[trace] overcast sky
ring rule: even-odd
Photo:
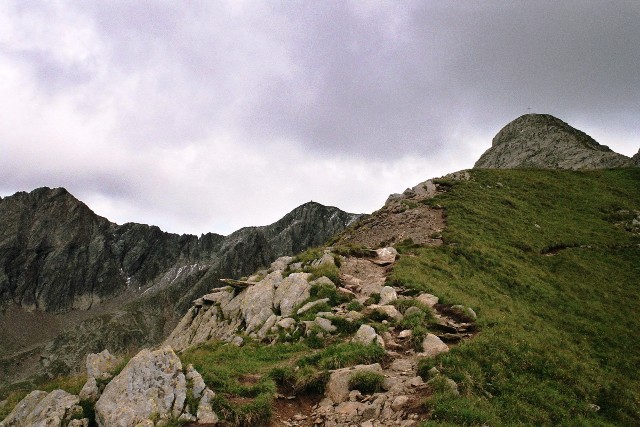
[[[503,125],[527,112],[551,113],[624,155],[634,155],[640,146],[640,1],[512,1],[261,1],[41,1],[0,1],[0,196],[44,186],[63,186],[98,213],[117,223],[136,222],[154,224],[170,232],[201,234],[209,231],[226,234],[243,226],[269,224],[309,199],[353,212],[370,212],[381,207],[389,193],[398,192],[427,179],[472,166]]]

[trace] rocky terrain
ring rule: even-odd
[[[125,427],[192,425],[259,425],[296,427],[459,425],[636,425],[640,378],[635,374],[640,344],[633,331],[633,314],[638,310],[637,284],[640,212],[639,170],[635,168],[588,172],[526,170],[490,171],[480,168],[426,181],[390,197],[382,208],[342,229],[325,245],[301,252],[295,249],[245,271],[228,258],[229,267],[201,269],[198,264],[169,270],[150,286],[145,305],[104,318],[88,319],[40,353],[44,364],[71,363],[64,355],[79,347],[87,354],[81,387],[51,387],[22,394],[21,400],[0,402],[8,414],[0,427],[35,425]],[[551,116],[530,115],[512,122],[495,137],[493,149],[520,139],[520,133],[558,142],[544,158],[513,147],[513,156],[500,157],[503,166],[534,159],[538,168],[595,168],[619,157],[577,156],[565,146],[606,154],[616,154]],[[178,306],[188,307],[177,325],[156,319],[173,316]],[[126,332],[100,342],[87,337],[109,335],[119,323]],[[128,339],[149,347],[126,357]],[[276,230],[263,233],[287,245],[294,244]],[[186,277],[183,295],[173,283],[178,277]],[[151,330],[154,344],[144,340]],[[619,164],[628,167],[637,156]],[[552,158],[565,160],[548,167]]]
[[[151,426],[174,419],[215,425],[222,418],[212,410],[211,403],[215,396],[192,365],[184,367],[175,354],[213,339],[241,347],[247,339],[273,343],[332,336],[366,346],[375,346],[386,350],[380,363],[351,366],[330,371],[323,399],[292,414],[286,408],[296,403],[297,396],[279,396],[282,401],[273,417],[273,425],[306,426],[318,425],[337,426],[350,424],[375,426],[396,425],[416,425],[424,415],[419,403],[426,395],[429,386],[418,374],[418,361],[449,351],[449,346],[473,336],[475,312],[469,308],[438,303],[438,298],[429,294],[412,295],[405,289],[385,283],[399,253],[391,246],[374,250],[352,243],[359,236],[366,239],[387,238],[387,234],[375,236],[376,229],[383,233],[394,232],[404,240],[426,234],[440,233],[445,225],[440,210],[424,204],[416,212],[416,218],[429,218],[418,232],[401,235],[403,213],[401,199],[419,203],[437,194],[438,186],[429,180],[403,195],[392,197],[385,207],[372,216],[373,220],[351,230],[342,236],[349,245],[310,252],[304,257],[283,256],[274,261],[269,269],[259,270],[245,280],[223,279],[227,286],[217,288],[195,300],[193,305],[157,351],[143,350],[128,362],[122,371],[112,379],[117,360],[108,351],[87,356],[87,381],[77,397],[66,393],[60,403],[52,405],[46,392],[31,392],[5,420],[3,426],[19,426],[49,421],[53,418],[87,426],[90,420],[73,414],[81,414],[80,402],[95,402],[95,420],[99,426]],[[381,381],[375,393],[351,387],[349,382],[361,375],[372,375]],[[457,393],[455,381],[442,377],[433,369],[433,380],[443,381]],[[386,332],[379,334],[372,325],[385,325]],[[380,221],[396,225],[384,227],[372,227]],[[431,323],[429,331],[421,325]],[[425,243],[442,243],[436,239]]]
[[[558,118],[545,114],[528,114],[520,117],[511,122],[501,129],[493,139],[491,148],[485,152],[475,164],[474,168],[526,168],[549,169],[592,169],[634,166],[634,161],[626,156],[614,152],[606,146],[601,145],[588,135],[583,132],[572,127]]]
[[[108,347],[115,351],[129,351],[161,341],[189,307],[193,299],[217,284],[218,277],[238,277],[270,263],[277,257],[322,244],[360,216],[311,202],[297,208],[270,226],[244,228],[226,236],[209,233],[199,237],[162,232],[158,227],[132,223],[117,225],[97,215],[64,189],[41,188],[28,193],[22,192],[0,200],[0,344],[0,383],[19,379],[36,372],[62,373],[74,369],[86,354]],[[21,369],[14,369],[18,362]]]

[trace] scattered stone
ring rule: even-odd
[[[293,257],[289,256],[283,256],[278,258],[273,262],[272,262],[270,266],[272,270],[285,270],[289,264],[293,261]]]
[[[407,404],[409,401],[409,397],[405,395],[400,395],[402,396],[396,396],[391,405],[391,409],[397,412],[404,408]]]
[[[371,261],[379,265],[388,265],[394,263],[398,254],[397,250],[392,247],[385,247],[376,250],[377,257]]]
[[[231,344],[237,346],[237,347],[241,347],[244,343],[244,338],[243,338],[239,336],[235,336],[231,341]]]
[[[9,414],[0,425],[3,427],[18,426],[24,425],[23,421],[36,407],[47,395],[47,392],[36,390],[30,393],[21,400]]]
[[[412,330],[403,330],[398,334],[398,338],[401,339],[406,339],[411,337],[412,335]]]
[[[477,315],[474,310],[469,307],[466,307],[462,305],[453,305],[451,308],[460,312],[472,318],[472,319],[476,319]]]
[[[89,427],[89,422],[90,422],[88,418],[85,418],[81,419],[74,419],[69,422],[68,427]]]
[[[93,377],[89,377],[83,386],[79,394],[79,399],[88,401],[92,402],[96,402],[100,396],[100,391],[97,385],[96,379]]]
[[[336,286],[329,278],[325,276],[322,276],[310,282],[311,287],[312,286],[316,286],[320,285],[325,286],[332,286],[334,289]]]
[[[377,363],[369,365],[357,365],[353,367],[345,368],[334,370],[331,374],[325,390],[325,396],[330,399],[335,404],[345,402],[349,397],[349,380],[354,373],[368,371],[377,373],[382,375],[383,373],[381,366]]]
[[[317,267],[325,265],[331,265],[335,266],[335,262],[334,258],[332,254],[328,252],[325,252],[320,259],[313,261],[311,265],[314,267]]]
[[[332,324],[330,320],[322,317],[316,317],[314,321],[315,325],[316,325],[321,329],[326,332],[332,333],[336,331],[337,327]]]
[[[416,300],[425,305],[431,308],[432,308],[438,303],[439,299],[438,297],[431,294],[425,293],[424,293],[415,298],[417,299]]]
[[[100,353],[87,355],[86,364],[87,376],[97,379],[106,380],[110,379],[113,375],[112,373],[120,361],[121,360],[113,355],[106,349]]]
[[[288,330],[292,329],[295,325],[296,323],[295,319],[288,317],[281,319],[275,324],[283,329]]]
[[[200,399],[201,396],[206,387],[206,385],[202,377],[199,373],[193,366],[191,363],[187,367],[186,380],[192,384],[192,394],[195,399]]]
[[[329,298],[323,298],[318,300],[309,302],[304,305],[299,309],[295,312],[299,315],[304,313],[314,307],[321,304],[327,303],[329,302]]]
[[[376,343],[384,348],[384,342],[381,336],[377,334],[374,328],[369,325],[365,325],[361,325],[353,339],[354,342],[358,342],[367,345],[372,343]]]
[[[384,286],[381,291],[380,294],[380,300],[379,304],[382,305],[387,305],[397,300],[397,294],[394,288],[389,286]]]
[[[208,423],[216,424],[219,420],[217,414],[213,410],[211,404],[212,400],[215,396],[214,392],[207,388],[203,391],[203,396],[199,403],[197,410],[197,418],[199,422],[203,424]]]
[[[398,322],[402,321],[404,317],[394,306],[390,305],[383,305],[373,304],[368,307],[367,311],[375,311],[384,315]]]
[[[422,351],[421,355],[427,357],[434,357],[442,353],[449,351],[449,347],[443,342],[437,336],[433,334],[427,334],[422,343]]]
[[[445,381],[448,387],[453,394],[458,395],[460,394],[456,382],[449,378],[446,378]]]

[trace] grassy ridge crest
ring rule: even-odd
[[[460,385],[461,397],[438,391],[426,402],[432,418],[426,425],[512,425],[633,425],[640,417],[640,339],[636,331],[640,299],[640,237],[624,228],[640,212],[640,168],[591,171],[473,170],[471,181],[453,181],[448,192],[437,197],[435,202],[446,208],[448,226],[444,233],[445,246],[435,248],[409,249],[415,256],[404,256],[396,265],[392,278],[396,284],[437,295],[444,301],[472,306],[478,313],[481,333],[437,360],[438,368]]]

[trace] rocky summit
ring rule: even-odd
[[[499,168],[503,169],[524,168],[547,169],[594,169],[633,166],[634,161],[628,157],[614,152],[608,147],[600,144],[584,132],[574,128],[556,117],[546,114],[526,114],[514,120],[501,129],[493,139],[491,148],[485,152],[475,164],[474,168]],[[638,164],[637,158],[634,164]]]

